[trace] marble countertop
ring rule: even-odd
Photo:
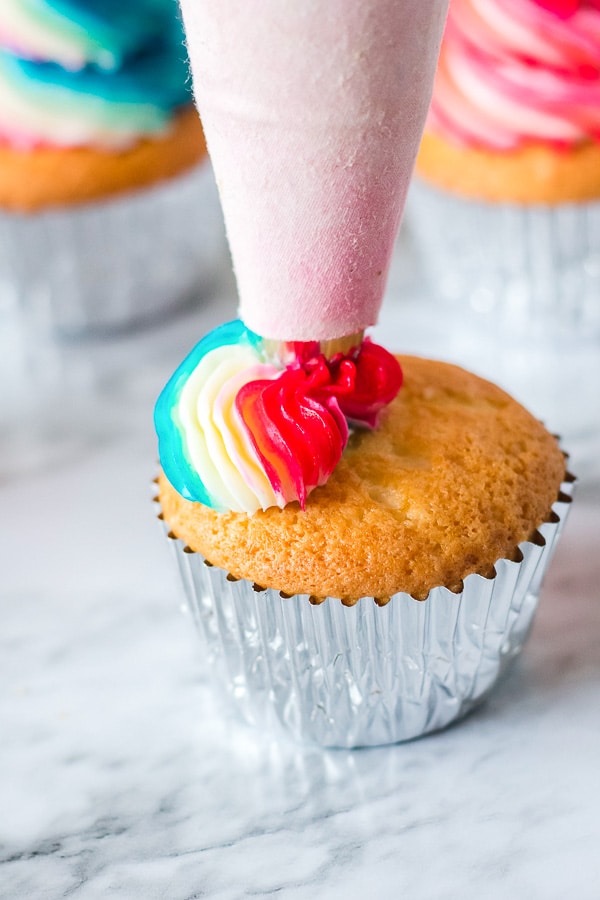
[[[155,393],[197,334],[233,313],[233,287],[226,276],[201,309],[137,336],[60,348],[55,385],[39,384],[37,421],[15,424],[13,442],[5,452],[0,501],[0,898],[25,898],[231,900],[247,896],[352,900],[409,896],[414,900],[564,900],[596,900],[600,895],[600,553],[600,490],[594,478],[584,479],[544,588],[534,631],[520,662],[482,708],[448,731],[404,745],[360,751],[325,751],[261,734],[232,720],[215,706],[191,621],[180,612],[180,594],[170,559],[150,510],[148,482],[156,464],[150,413]],[[427,350],[422,332],[409,333],[400,300],[389,296],[380,326],[388,344]],[[61,403],[39,404],[60,383]]]

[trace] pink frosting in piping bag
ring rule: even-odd
[[[283,341],[329,340],[363,330],[377,321],[393,246],[429,102],[447,6],[446,0],[246,0],[181,0],[196,95],[221,196],[240,297],[240,316],[248,327],[265,337]]]

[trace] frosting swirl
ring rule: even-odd
[[[374,428],[380,410],[394,398],[402,384],[402,374],[396,359],[383,348],[367,340],[347,354],[337,354],[331,359],[305,352],[281,369],[268,361],[265,341],[237,320],[215,329],[194,348],[170,379],[156,403],[155,418],[161,465],[169,481],[183,497],[219,510],[251,513],[274,506],[282,507],[297,500],[303,507],[310,492],[327,481],[340,459],[349,437],[348,423]]]
[[[129,146],[141,137],[163,133],[168,127],[176,108],[191,101],[183,32],[174,0],[138,0],[133,4],[109,0],[3,0],[0,12],[0,139],[23,150],[40,145],[64,147],[89,145],[104,149],[119,149]]]
[[[600,140],[600,3],[596,0],[452,0],[441,52],[427,128],[457,142],[507,151],[529,142],[544,142],[567,147],[589,139]]]

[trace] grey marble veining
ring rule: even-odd
[[[46,465],[28,459],[0,484],[0,898],[10,900],[131,900],[264,897],[339,900],[410,897],[414,900],[559,900],[600,898],[600,554],[600,491],[583,483],[545,586],[533,634],[517,667],[481,709],[450,730],[406,745],[361,751],[324,751],[253,731],[226,717],[215,704],[191,620],[181,612],[177,581],[150,508],[148,482],[155,470],[155,449],[150,419],[154,392],[199,331],[232,313],[231,297],[223,296],[217,304],[175,326],[106,348],[88,407],[70,406],[76,440],[67,453],[49,454]],[[400,307],[387,307],[382,328],[396,329],[386,342],[406,347],[399,337]]]
[[[323,751],[259,734],[224,717],[214,706],[191,622],[180,611],[168,556],[148,511],[147,486],[138,480],[153,458],[145,438],[122,440],[71,465],[4,487],[0,496],[12,519],[1,544],[6,550],[0,643],[0,781],[0,896],[10,898],[233,898],[275,894],[295,898],[397,897],[408,891],[413,898],[597,898],[599,893],[600,723],[600,562],[596,554],[600,504],[584,494],[577,503],[545,588],[535,630],[521,663],[481,710],[449,731],[406,745],[358,752]]]

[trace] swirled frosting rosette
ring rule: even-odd
[[[133,4],[111,0],[2,0],[0,7],[0,141],[24,150],[40,146],[63,147],[91,146],[113,151],[123,149],[142,137],[160,135],[167,130],[175,110],[191,101],[183,31],[175,0],[137,0]]]
[[[498,150],[510,150],[534,141],[568,147],[586,140],[600,140],[600,6],[596,0],[452,0],[442,47],[427,128],[456,142]]]
[[[417,163],[410,210],[412,233],[432,295],[441,300],[440,317],[448,313],[464,361],[524,400],[549,427],[581,451],[582,465],[597,469],[596,439],[597,425],[588,412],[599,405],[598,341],[600,334],[600,74],[600,3],[596,0],[451,0],[429,115]],[[465,337],[455,327],[460,315]]]
[[[315,341],[296,345],[293,357],[285,366],[270,359],[269,344],[237,320],[214,330],[196,346],[175,372],[158,399],[155,414],[161,465],[171,484],[183,497],[221,511],[228,510],[249,513],[298,501],[303,507],[310,492],[328,479],[340,458],[348,440],[350,426],[375,427],[380,410],[395,397],[402,384],[402,372],[396,359],[380,346],[367,339],[347,353],[338,353],[327,359]]]

